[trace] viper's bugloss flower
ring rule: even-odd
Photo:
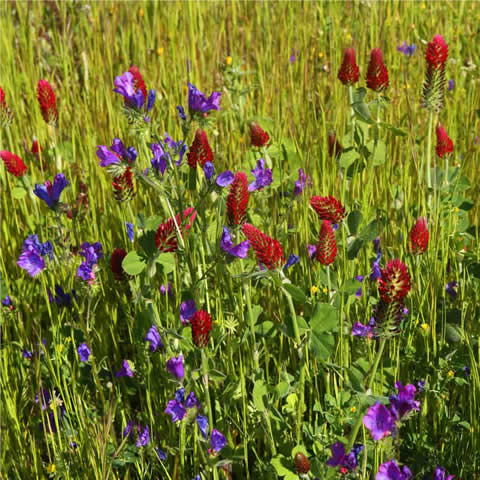
[[[212,110],[220,110],[220,106],[221,92],[213,92],[208,98],[192,84],[188,82],[188,103],[190,112],[206,113]]]
[[[137,151],[134,147],[130,147],[126,148],[123,143],[119,138],[114,138],[110,150],[107,146],[101,145],[97,146],[96,156],[101,160],[98,166],[105,167],[113,164],[117,164],[123,161],[125,163],[129,165],[135,161],[138,155]]]
[[[166,409],[164,411],[165,414],[171,415],[171,421],[174,423],[183,420],[186,414],[186,410],[182,403],[176,400],[170,400],[167,405]]]
[[[116,280],[120,281],[126,278],[125,270],[124,272],[122,265],[123,260],[127,255],[126,249],[121,248],[116,248],[112,253],[110,260],[110,264],[111,270]]]
[[[294,48],[291,49],[291,54],[289,58],[289,62],[292,63],[294,63],[296,59],[296,52]]]
[[[272,270],[281,267],[285,262],[283,250],[282,246],[280,245],[278,241],[268,236],[252,225],[247,223],[243,225],[242,230],[249,242],[255,253],[257,261],[262,264],[268,269]]]
[[[450,79],[448,82],[448,91],[450,91],[454,90],[455,86],[455,81],[454,79]]]
[[[155,448],[155,451],[158,457],[161,461],[165,461],[167,457],[167,453],[166,453],[159,448]]]
[[[242,172],[237,172],[233,181],[230,186],[230,191],[228,195],[226,205],[227,203],[226,213],[230,226],[237,226],[243,224],[246,220],[246,214],[249,197],[249,191],[248,180],[246,174]]]
[[[135,88],[135,82],[136,80],[133,74],[129,70],[120,75],[115,78],[114,83],[115,88],[112,90],[117,93],[118,93],[124,97],[125,104],[133,107],[140,108],[144,105],[146,98],[146,90],[144,94],[140,88]]]
[[[265,160],[262,158],[258,160],[255,168],[250,171],[255,176],[255,181],[248,185],[248,190],[249,192],[257,190],[261,190],[265,187],[269,186],[273,182],[272,171],[271,169],[265,168]]]
[[[376,403],[367,410],[367,412],[363,418],[363,424],[371,433],[374,440],[377,441],[389,435],[395,431],[395,420],[388,408],[380,403]]]
[[[175,221],[173,218],[169,218],[166,222],[160,224],[157,230],[155,238],[156,245],[159,250],[164,253],[177,251],[178,245],[177,233],[183,236],[191,227],[196,217],[197,212],[192,206],[183,211],[183,223],[179,213],[175,217]]]
[[[8,295],[4,298],[6,299],[1,300],[2,305],[6,307],[10,307],[12,306],[12,302],[10,296]]]
[[[203,438],[206,438],[208,433],[208,418],[204,416],[199,414],[196,418],[196,421]]]
[[[313,196],[310,200],[310,204],[315,211],[318,215],[320,219],[329,221],[333,224],[339,224],[345,216],[345,209],[342,205],[340,201],[336,200],[333,196],[330,195],[325,197],[317,196]]]
[[[390,400],[391,412],[395,420],[401,420],[406,415],[413,410],[420,411],[420,402],[415,400],[414,398],[417,392],[416,388],[413,384],[403,385],[400,381],[396,381],[395,386],[399,393],[390,396]]]
[[[225,446],[227,442],[225,436],[219,432],[219,431],[214,428],[212,431],[210,438],[210,444],[214,451],[216,452],[220,452]]]
[[[468,377],[470,376],[471,372],[471,371],[469,367],[465,365],[465,366],[462,367],[462,371],[463,371],[465,376]]]
[[[45,201],[49,208],[54,209],[58,204],[60,195],[64,189],[69,183],[64,174],[57,174],[54,178],[53,184],[48,180],[43,184],[36,184],[33,191],[36,196]]]
[[[65,292],[60,285],[55,285],[55,296],[53,296],[49,288],[47,286],[47,291],[49,298],[50,303],[55,302],[60,307],[70,307],[71,305],[72,295],[75,297],[75,290],[72,290],[71,295]]]
[[[394,301],[401,302],[411,289],[410,277],[407,266],[398,259],[388,261],[385,268],[381,270],[381,276],[378,281],[378,286],[380,295],[383,301],[388,304]]]
[[[352,336],[364,337],[373,338],[374,334],[374,328],[375,322],[373,318],[368,325],[365,325],[359,322],[356,322],[352,327]]]
[[[345,85],[349,86],[354,84],[358,82],[359,78],[359,68],[356,62],[355,54],[355,50],[352,48],[346,48],[344,54],[343,61],[338,73],[338,79]]]
[[[90,349],[89,348],[86,343],[82,343],[77,349],[77,352],[79,356],[80,361],[83,362],[87,362],[91,353]]]
[[[152,89],[151,88],[148,92],[148,97],[146,110],[149,111],[152,109],[155,103],[156,97],[156,91]]]
[[[128,421],[125,428],[123,432],[123,438],[129,437],[131,433],[134,425],[134,423],[131,419],[130,421]]]
[[[151,160],[152,167],[163,175],[168,165],[167,161],[170,161],[170,158],[167,152],[163,149],[162,145],[155,143],[151,143],[151,149],[154,156]]]
[[[207,138],[206,132],[202,129],[197,129],[194,140],[188,152],[187,157],[187,161],[190,167],[191,168],[195,169],[198,164],[203,168],[206,163],[209,162],[213,163],[213,153]]]
[[[134,240],[134,227],[133,223],[127,222],[125,222],[127,235],[131,243],[132,242],[133,244]]]
[[[180,308],[180,319],[183,325],[188,325],[190,322],[190,320],[197,310],[196,308],[196,304],[194,300],[187,300],[183,302],[182,301]]]
[[[364,445],[359,444],[355,444],[349,454],[346,454],[345,447],[342,442],[337,442],[331,446],[331,458],[326,462],[326,466],[335,467],[339,466],[345,468],[350,471],[354,471],[358,465],[358,456],[363,449],[364,449]]]
[[[212,162],[206,162],[203,168],[206,180],[209,181],[211,180],[215,173],[215,168]]]
[[[402,53],[407,57],[411,57],[414,53],[416,49],[416,45],[415,44],[407,45],[407,43],[405,40],[402,45],[397,46],[397,51],[401,52]]]
[[[442,110],[444,103],[445,68],[448,55],[448,46],[441,35],[435,35],[432,41],[428,43],[426,53],[427,70],[422,92],[422,106],[428,109],[429,111],[438,113]]]
[[[17,177],[21,177],[27,173],[28,168],[20,157],[8,151],[2,150],[0,153],[0,157],[3,161],[8,172]]]
[[[43,257],[47,256],[51,259],[53,259],[53,245],[49,241],[42,243],[39,240],[37,235],[31,235],[23,242],[22,252],[16,264],[26,271],[29,275],[33,277],[39,274],[46,268],[45,261]]]
[[[80,255],[84,257],[85,259],[81,264],[77,270],[77,276],[83,279],[83,280],[91,282],[95,279],[94,268],[98,261],[103,257],[102,246],[100,242],[96,242],[92,244],[88,242],[83,242],[81,248]]]
[[[47,80],[42,79],[38,81],[37,90],[37,96],[43,118],[48,123],[55,123],[58,117],[58,113],[56,105],[56,99],[55,94],[52,87]]]
[[[201,405],[196,396],[194,392],[190,392],[185,401],[185,406],[190,409],[195,407],[198,409],[202,408],[201,407]]]
[[[315,257],[317,246],[312,244],[308,244],[307,247],[308,255],[311,260],[313,260]]]
[[[169,282],[165,285],[161,285],[159,289],[161,295],[165,296],[166,294],[169,297],[173,296],[173,292],[172,290],[171,283]]]
[[[283,268],[283,271],[285,271],[292,266],[298,263],[299,263],[300,259],[297,255],[293,254],[291,254],[288,258]]]
[[[389,82],[388,71],[383,61],[382,53],[379,48],[376,48],[371,51],[370,61],[368,66],[366,79],[367,87],[371,89],[376,92],[380,92],[384,90],[389,86]]]
[[[400,468],[395,460],[393,460],[380,465],[378,473],[376,475],[375,480],[410,480],[412,476],[410,469],[405,465]]]
[[[156,326],[152,324],[152,326],[147,333],[145,340],[149,342],[150,344],[150,350],[153,352],[160,348],[160,349],[164,347],[163,346],[160,335]]]
[[[315,256],[316,260],[320,262],[323,265],[327,266],[331,264],[335,260],[337,253],[337,247],[334,230],[333,229],[330,221],[326,220],[323,220],[321,226],[319,234],[319,239],[317,245]]]
[[[150,426],[146,425],[142,432],[142,428],[140,424],[137,427],[138,439],[137,437],[136,447],[141,447],[149,445],[150,439],[149,427]]]
[[[183,355],[181,354],[177,357],[172,357],[167,361],[166,366],[167,370],[174,376],[181,380],[184,376],[184,372]]]
[[[429,234],[426,217],[419,217],[410,232],[409,238],[409,242],[410,250],[415,254],[420,254],[424,253],[427,249],[429,240]]]
[[[305,174],[302,168],[301,167],[298,171],[299,178],[298,179],[295,183],[295,188],[294,186],[293,194],[295,197],[301,194],[307,187],[311,187],[312,185],[312,181],[310,177]]]
[[[134,376],[134,372],[128,360],[123,360],[122,366],[120,370],[115,374],[115,377],[132,377]]]
[[[456,477],[453,475],[448,475],[444,469],[440,466],[437,466],[435,470],[433,475],[432,480],[452,480]]]
[[[187,119],[187,115],[186,117],[185,111],[182,105],[178,105],[176,108],[180,118],[182,121],[186,121]]]
[[[381,248],[380,241],[380,237],[376,237],[373,241],[373,246],[375,253],[379,254],[380,253],[381,255]]]
[[[234,173],[228,170],[218,175],[216,179],[216,184],[220,187],[224,188],[228,186],[233,182],[235,177]]]
[[[372,262],[371,271],[369,276],[370,280],[378,280],[381,276],[381,270],[380,266],[381,252],[378,252],[377,256],[375,261]]]
[[[444,127],[439,123],[436,128],[436,135],[437,141],[435,149],[437,154],[441,159],[447,156],[452,153],[454,148],[453,143],[446,132]]]
[[[232,240],[231,235],[227,227],[224,226],[222,235],[220,241],[220,245],[221,249],[230,255],[235,257],[242,258],[246,258],[248,254],[249,246],[249,241],[247,240],[236,245],[234,245]]]
[[[252,146],[257,147],[262,147],[267,145],[269,141],[269,136],[267,132],[263,130],[257,122],[251,122],[249,124],[251,143]]]
[[[456,299],[457,295],[457,290],[456,290],[458,285],[456,281],[451,281],[453,282],[448,282],[445,289],[446,293],[454,300]]]
[[[209,338],[210,332],[212,328],[212,321],[211,317],[208,312],[203,310],[199,310],[194,313],[190,320],[190,322],[192,329],[192,338],[193,342],[197,347],[202,348],[207,346],[209,342]]]

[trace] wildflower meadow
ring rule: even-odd
[[[471,480],[480,478],[480,94],[480,3],[465,0],[436,2],[361,1],[329,2],[172,2],[18,1],[0,3],[0,154],[1,218],[0,479],[190,480],[279,479]]]

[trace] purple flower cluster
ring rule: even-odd
[[[220,242],[220,246],[223,251],[232,256],[240,258],[247,258],[248,252],[250,245],[248,240],[242,242],[236,245],[234,245],[228,228],[224,226],[223,231]]]
[[[255,176],[255,181],[249,184],[248,189],[249,192],[262,189],[268,186],[273,182],[272,171],[271,169],[265,168],[265,160],[261,157],[257,162],[256,167],[250,172]]]
[[[187,145],[182,141],[174,141],[168,133],[165,133],[163,142],[159,143],[151,143],[151,149],[154,156],[151,160],[151,164],[154,170],[161,173],[163,175],[168,165],[173,166],[174,161],[177,167],[180,166],[187,149]],[[179,157],[175,162],[175,157]]]
[[[22,253],[17,262],[18,266],[27,271],[30,276],[34,277],[43,271],[46,267],[44,257],[48,257],[51,261],[53,258],[53,246],[51,242],[47,241],[43,243],[40,242],[37,235],[31,235],[23,242]]]
[[[196,112],[204,114],[212,110],[220,110],[220,106],[221,92],[213,92],[207,99],[206,95],[196,88],[192,83],[188,83],[188,101],[189,109],[191,113]]]
[[[154,353],[157,349],[161,349],[163,346],[160,335],[156,326],[152,324],[152,326],[147,333],[145,340],[149,342],[150,344],[150,350]]]
[[[182,301],[180,308],[180,319],[183,325],[185,326],[190,324],[190,320],[193,316],[197,310],[196,308],[196,304],[194,300],[187,300],[183,302]]]
[[[401,52],[402,53],[407,57],[411,57],[414,53],[416,49],[416,45],[415,44],[407,45],[407,43],[405,40],[402,45],[398,46],[397,47],[397,51]]]
[[[130,377],[130,378],[134,376],[134,372],[130,363],[128,360],[123,360],[122,365],[122,366],[119,371],[115,374],[115,377]]]
[[[183,355],[181,354],[177,357],[172,357],[167,361],[166,366],[167,370],[174,376],[181,380],[184,376],[184,372]]]
[[[354,471],[358,465],[358,457],[360,453],[364,448],[364,445],[356,444],[353,447],[350,453],[346,454],[345,447],[342,442],[337,442],[331,446],[331,458],[326,462],[327,466],[334,467],[338,466],[348,471]]]
[[[137,426],[137,438],[136,447],[140,448],[149,444],[150,440],[150,435],[149,426],[147,425],[143,428],[139,423]],[[134,425],[134,422],[130,420],[127,424],[123,432],[123,437],[125,438],[131,436]]]
[[[49,299],[50,303],[54,302],[60,307],[71,307],[72,296],[75,297],[76,293],[73,289],[70,294],[66,293],[61,286],[55,284],[55,295],[54,297],[49,287],[47,287],[47,292]]]
[[[126,163],[128,165],[134,163],[138,155],[137,151],[133,146],[126,148],[123,143],[119,138],[114,138],[112,144],[110,148],[104,145],[97,146],[96,154],[100,161],[99,166],[104,167],[122,162]]]
[[[146,103],[146,112],[150,111],[153,107],[155,102],[156,96],[155,90],[149,90],[146,100],[141,88],[135,91],[135,82],[134,75],[129,71],[127,71],[115,78],[114,83],[115,88],[113,91],[123,96],[126,102],[126,106],[130,107],[131,106],[141,109]],[[148,121],[148,118],[144,118]]]
[[[54,178],[53,184],[48,180],[43,184],[36,184],[33,191],[36,196],[45,201],[49,208],[54,209],[58,204],[60,195],[69,183],[64,174],[57,174]]]
[[[87,362],[91,353],[90,349],[89,348],[86,343],[82,343],[77,349],[77,352],[79,356],[81,362]]]
[[[295,186],[293,192],[293,194],[295,197],[301,194],[307,187],[311,187],[312,186],[312,182],[311,178],[304,173],[303,169],[300,168],[298,171],[299,177],[297,181],[295,182]]]
[[[378,473],[376,475],[375,480],[408,480],[412,477],[412,473],[408,467],[406,466],[399,467],[395,459],[380,465]]]
[[[99,260],[103,257],[102,246],[100,242],[96,242],[92,244],[88,242],[84,242],[81,246],[81,250],[80,255],[84,257],[85,259],[77,269],[77,276],[90,283],[95,279],[95,275],[94,271],[95,267]]]

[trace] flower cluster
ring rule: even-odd
[[[28,168],[20,157],[8,151],[2,150],[0,153],[0,157],[3,161],[8,172],[17,177],[21,177],[27,173]]]
[[[45,257],[48,257],[51,261],[53,258],[53,246],[51,242],[47,241],[43,243],[40,242],[37,235],[31,235],[23,242],[22,253],[17,262],[18,266],[27,271],[30,276],[34,277],[40,273],[46,268],[45,261]]]
[[[364,448],[364,445],[359,444],[355,444],[352,449],[347,455],[344,444],[341,442],[337,442],[331,446],[331,458],[326,462],[327,466],[332,467],[340,467],[339,469],[340,473],[345,474],[350,471],[354,471],[358,465],[358,457],[360,453]]]
[[[45,202],[49,208],[54,209],[59,205],[59,199],[60,195],[69,183],[64,174],[57,174],[54,179],[53,183],[47,180],[44,184],[36,184],[34,190],[34,194]]]
[[[441,35],[435,35],[432,41],[428,43],[425,57],[427,65],[426,77],[423,85],[422,98],[422,106],[430,111],[438,113],[443,109],[444,103],[444,95],[445,77],[446,63],[448,56],[448,46]]]
[[[90,284],[95,280],[95,274],[96,266],[99,260],[103,257],[102,246],[100,242],[96,242],[92,244],[88,242],[83,242],[81,248],[80,255],[84,257],[84,260],[78,268],[77,271],[77,276],[86,281]]]

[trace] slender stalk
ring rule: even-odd
[[[255,331],[255,327],[252,309],[249,284],[248,286],[246,279],[243,283],[243,288],[245,293],[245,297],[247,305],[247,310],[252,341],[252,347],[255,370],[259,370],[259,355],[256,342]]]

